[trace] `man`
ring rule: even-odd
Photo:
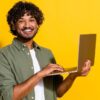
[[[37,44],[33,41],[33,39],[37,32],[44,19],[43,15],[41,11],[38,7],[33,4],[28,2],[24,2],[20,1],[14,5],[8,13],[7,20],[10,27],[11,32],[17,37],[14,39],[12,44],[1,49],[0,52],[0,100],[33,100],[31,99],[38,100],[56,100],[57,97],[60,97],[70,88],[77,76],[83,76],[87,75],[90,69],[90,65],[91,65],[89,60],[87,60],[83,66],[81,73],[75,73],[69,74],[69,76],[63,80],[62,76],[58,75],[52,76],[49,74],[55,71],[64,71],[64,70],[60,65],[56,64],[54,57],[50,50],[42,47]]]

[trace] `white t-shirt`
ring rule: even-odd
[[[35,100],[45,100],[44,91],[44,87],[43,80],[42,80],[34,87],[35,95]],[[32,58],[34,69],[34,73],[38,73],[36,72],[40,71],[40,66],[37,59],[35,54],[35,50],[33,49],[29,51],[31,52],[30,53]]]

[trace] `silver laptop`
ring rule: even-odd
[[[79,47],[78,56],[78,66],[76,67],[68,68],[64,68],[64,72],[55,71],[50,74],[51,75],[55,75],[67,73],[71,73],[76,72],[82,69],[82,67],[84,64],[84,63],[87,59],[91,60],[92,64],[91,62],[92,67],[94,64],[95,53],[96,39],[96,34],[81,34],[79,40],[79,45],[78,49]]]

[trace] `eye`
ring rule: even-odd
[[[23,23],[25,21],[21,20],[18,20],[18,23]]]
[[[29,20],[31,21],[29,22],[32,22],[37,21],[33,18]]]

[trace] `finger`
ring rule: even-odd
[[[91,60],[87,60],[86,63],[86,65],[91,66]]]
[[[60,67],[56,66],[52,67],[54,70],[63,71],[64,71],[64,69]]]
[[[59,71],[64,71],[64,70],[61,66],[55,65],[51,67],[54,68],[52,69]]]
[[[54,67],[58,67],[62,69],[64,69],[61,65],[57,64],[50,64],[47,66]]]
[[[91,68],[86,67],[84,68],[83,69],[81,72],[83,74],[89,73],[90,69]]]

